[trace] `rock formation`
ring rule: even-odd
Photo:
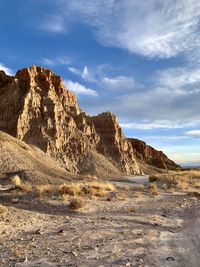
[[[127,138],[130,143],[135,153],[137,160],[141,162],[147,163],[148,165],[163,169],[170,170],[175,170],[181,167],[171,160],[161,151],[159,151],[148,145],[144,142],[140,140],[131,138]]]
[[[60,77],[49,70],[41,67],[32,66],[18,71],[15,77],[8,76],[2,71],[0,71],[0,130],[4,131],[21,140],[38,147],[46,153],[56,159],[70,172],[75,173],[94,172],[94,173],[103,171],[106,174],[116,174],[121,172],[131,174],[140,173],[136,158],[143,160],[149,164],[155,165],[164,168],[162,160],[171,168],[176,168],[176,165],[163,154],[147,146],[141,144],[133,139],[126,139],[119,125],[115,116],[108,112],[96,116],[90,117],[80,110],[75,94],[68,91],[65,87]]]
[[[90,117],[90,119],[93,123],[96,131],[100,137],[100,139],[96,147],[97,151],[102,154],[107,156],[114,165],[119,166],[123,173],[140,173],[135,156],[133,149],[129,141],[125,137],[115,115],[109,112],[101,114],[97,116]]]

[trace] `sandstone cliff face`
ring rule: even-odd
[[[159,156],[166,161],[169,166],[173,166],[165,155],[150,148],[147,149],[138,142],[126,139],[119,125],[115,116],[109,112],[101,114],[97,116],[90,117],[80,110],[75,94],[68,91],[65,87],[60,77],[49,70],[41,67],[32,66],[18,71],[15,77],[8,76],[2,71],[0,71],[0,130],[8,133],[21,140],[38,147],[46,153],[59,161],[65,169],[72,173],[97,172],[101,173],[102,169],[105,174],[118,174],[121,172],[131,174],[140,173],[136,158],[143,160],[149,164],[158,165],[162,168],[165,166],[159,160]]]
[[[72,172],[77,172],[77,162],[82,158],[85,151],[92,148],[92,143],[90,139],[95,143],[95,131],[93,125],[87,123],[87,119],[83,120],[84,127],[80,130],[79,120],[81,116],[81,112],[78,106],[76,96],[72,93],[65,89],[64,85],[60,77],[48,70],[43,68],[33,66],[31,68],[18,71],[15,77],[9,77],[2,73],[0,79],[0,94],[1,92],[0,104],[1,108],[0,113],[1,118],[0,129],[26,142],[37,146],[50,155],[54,157],[66,166],[66,169]],[[78,128],[76,124],[77,120]]]
[[[133,149],[129,141],[125,137],[115,115],[109,112],[101,114],[97,116],[90,117],[90,119],[94,124],[96,131],[100,137],[100,139],[96,147],[98,152],[107,156],[115,165],[120,166],[121,170],[125,173],[141,173],[138,167]]]
[[[138,161],[143,162],[155,167],[168,170],[175,170],[181,167],[171,160],[161,151],[159,151],[148,145],[144,142],[140,140],[131,138],[128,138],[129,141],[131,145],[134,150],[137,160],[140,160]]]

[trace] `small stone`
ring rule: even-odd
[[[168,261],[172,261],[176,260],[172,257],[170,256],[165,259]]]

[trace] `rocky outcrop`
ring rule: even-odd
[[[101,114],[97,116],[90,117],[90,119],[93,123],[97,133],[101,137],[96,147],[97,151],[102,154],[107,156],[114,165],[119,166],[121,170],[125,173],[140,173],[135,156],[133,149],[130,143],[125,137],[115,115],[109,112]]]
[[[144,142],[140,140],[131,138],[127,138],[130,143],[135,153],[135,155],[138,161],[143,162],[151,166],[155,166],[154,167],[163,169],[168,170],[175,170],[181,167],[171,160],[161,151],[159,151],[148,145]]]
[[[35,145],[46,153],[59,161],[65,169],[72,173],[97,172],[101,173],[101,169],[106,174],[118,174],[121,172],[131,174],[140,173],[136,158],[141,158],[149,164],[154,164],[159,156],[159,155],[167,161],[164,155],[147,150],[142,154],[142,150],[131,141],[125,138],[115,116],[109,112],[101,114],[97,116],[89,117],[79,108],[75,94],[68,91],[65,87],[60,77],[49,70],[41,67],[32,66],[18,71],[15,77],[8,76],[2,71],[0,71],[0,130],[6,132],[19,139],[29,144]],[[158,162],[156,164],[163,168],[162,164]],[[147,154],[156,155],[150,158]]]

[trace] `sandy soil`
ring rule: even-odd
[[[150,196],[148,180],[140,177],[134,184],[131,178],[121,181],[114,181],[117,187],[117,193],[110,197],[87,199],[87,205],[78,211],[72,211],[56,197],[49,197],[35,198],[30,194],[23,194],[17,191],[0,192],[0,204],[6,206],[6,211],[0,213],[0,266],[98,266],[157,266],[176,266],[187,267],[191,266],[198,267],[200,260],[199,246],[200,242],[200,232],[199,228],[200,214],[199,199],[189,196],[183,192],[172,193],[161,191],[159,196],[154,197]],[[134,193],[140,191],[140,197],[134,197]]]

